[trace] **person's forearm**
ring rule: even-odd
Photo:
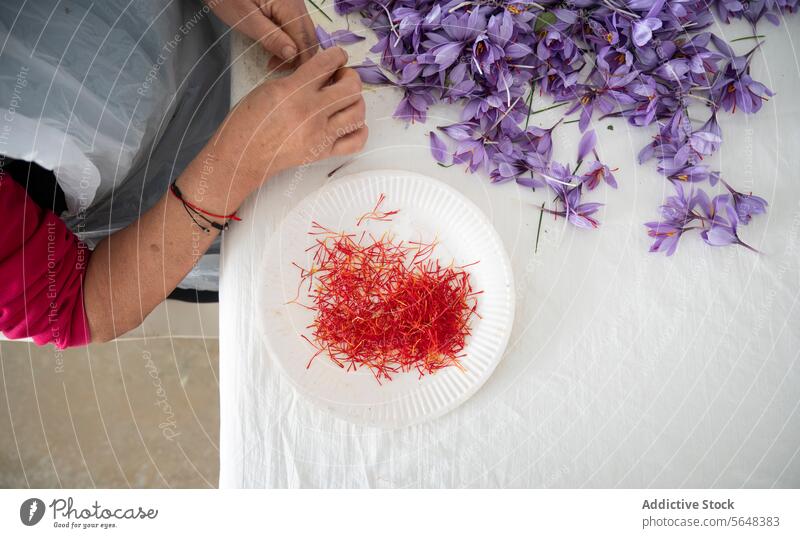
[[[266,82],[252,90],[231,112],[207,146],[177,180],[185,199],[212,213],[226,215],[234,212],[246,197],[270,176],[299,165],[329,157],[349,155],[362,150],[369,131],[364,123],[365,103],[361,95],[362,83],[356,71],[345,67],[348,56],[340,47],[332,47],[316,54],[286,77]],[[205,233],[194,223],[180,202],[168,192],[157,204],[134,223],[100,243],[90,259],[84,281],[84,304],[92,341],[108,341],[136,327],[181,281],[211,244],[218,232]]]
[[[91,256],[84,282],[84,301],[92,342],[103,342],[111,340],[140,325],[144,318],[171,293],[207,250],[219,232],[208,225],[210,232],[206,232],[196,225],[179,200],[168,192],[137,221],[102,241]],[[229,189],[231,173],[228,168],[215,161],[207,152],[194,160],[179,178],[178,183],[185,199],[213,213],[228,214],[236,210],[246,194]],[[207,224],[195,216],[202,225]]]

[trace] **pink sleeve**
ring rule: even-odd
[[[83,301],[83,279],[91,252],[52,211],[41,208],[29,198],[25,189],[6,174],[0,172],[0,270],[0,330],[9,339],[31,337],[37,345],[53,342],[58,349],[88,344],[90,337]]]

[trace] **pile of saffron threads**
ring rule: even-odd
[[[437,242],[397,241],[387,233],[377,238],[365,231],[355,235],[333,231],[315,222],[309,234],[314,237],[314,243],[307,251],[312,252],[312,266],[308,269],[295,265],[301,272],[298,292],[307,285],[310,305],[292,301],[315,312],[314,319],[310,326],[311,338],[300,335],[317,350],[307,364],[308,368],[319,354],[326,353],[334,363],[348,371],[367,367],[379,382],[391,380],[394,374],[416,371],[421,377],[451,366],[464,370],[461,363],[466,338],[471,334],[470,321],[476,313],[478,291],[473,291],[467,266],[443,265],[433,257]],[[398,211],[380,211],[384,198],[382,194],[374,209],[357,220],[357,227],[367,220],[388,221]]]

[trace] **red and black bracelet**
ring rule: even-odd
[[[170,191],[176,199],[180,201],[193,222],[206,233],[210,232],[210,229],[200,223],[195,217],[198,217],[207,223],[213,228],[223,232],[228,228],[230,220],[240,221],[242,219],[236,215],[236,212],[226,215],[220,215],[207,211],[185,199],[181,191],[174,181],[170,187]],[[218,223],[210,218],[224,219],[225,223]]]

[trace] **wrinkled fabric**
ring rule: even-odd
[[[53,172],[65,194],[68,210],[63,216],[67,226],[93,249],[101,240],[135,221],[165,194],[168,186],[200,151],[229,110],[227,29],[217,20],[207,5],[195,0],[105,0],[40,1],[6,0],[0,6],[0,155],[31,162]],[[211,258],[193,269],[179,286],[207,290],[217,290],[218,266]],[[210,255],[219,253],[216,241],[209,250]]]
[[[0,230],[0,330],[9,339],[30,338],[38,345],[52,343],[59,349],[88,344],[90,337],[83,301],[83,279],[91,253],[52,211],[40,208],[28,196],[25,190],[8,175],[0,172],[0,210],[4,223]]]
[[[800,487],[800,408],[797,401],[800,382],[800,143],[800,101],[795,96],[800,83],[790,36],[800,31],[800,20],[794,17],[777,30],[765,25],[766,42],[753,75],[770,81],[776,94],[757,116],[720,118],[726,137],[719,150],[721,173],[769,200],[770,213],[756,217],[741,235],[763,253],[758,255],[741,247],[711,248],[697,235],[685,238],[671,258],[646,252],[649,239],[643,231],[653,207],[674,193],[652,167],[638,165],[636,152],[656,130],[629,128],[623,118],[594,124],[602,156],[613,167],[618,189],[602,189],[601,229],[580,230],[546,214],[537,238],[540,205],[551,198],[511,184],[488,185],[484,177],[465,175],[461,165],[444,169],[431,158],[427,124],[400,128],[390,116],[399,94],[391,87],[365,93],[370,140],[359,158],[326,162],[276,177],[246,203],[223,241],[220,316],[220,486],[256,488],[297,487],[730,487]],[[388,168],[405,169],[442,180],[473,201],[491,219],[511,258],[516,290],[516,318],[507,352],[487,383],[459,408],[431,422],[391,431],[354,425],[335,418],[294,390],[264,344],[255,294],[265,246],[287,212],[318,187],[352,173]],[[576,155],[580,133],[553,137],[554,159]],[[557,110],[532,117],[531,124],[550,126],[561,116]],[[348,48],[352,64],[360,63],[367,45]],[[435,112],[445,120],[457,120],[458,110],[442,106]],[[750,35],[748,24],[735,24],[730,36]],[[346,162],[331,179],[327,173]]]

